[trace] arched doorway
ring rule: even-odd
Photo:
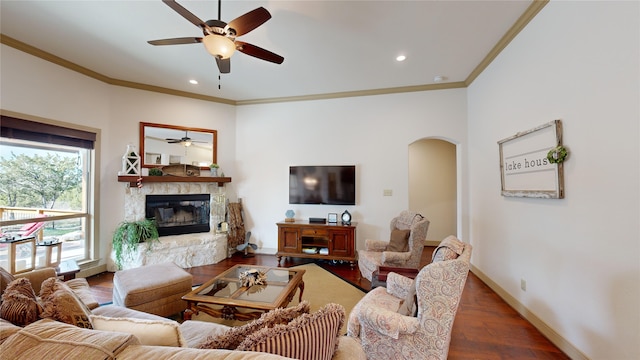
[[[422,214],[431,222],[427,235],[427,245],[436,245],[448,235],[457,235],[457,164],[456,145],[448,141],[437,139],[421,139],[409,145],[409,208]]]

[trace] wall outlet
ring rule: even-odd
[[[525,279],[521,279],[521,290],[526,292],[526,281]]]
[[[383,196],[392,196],[392,190],[390,189],[384,189],[383,192]]]

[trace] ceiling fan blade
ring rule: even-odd
[[[183,17],[195,25],[203,29],[208,27],[202,20],[185,8],[173,0],[161,0],[166,4]]]
[[[182,44],[201,43],[203,38],[199,37],[181,37],[183,38],[178,38],[164,39],[148,41],[149,44],[154,45],[175,45]]]
[[[221,74],[231,73],[230,72],[230,58],[225,59],[221,59],[217,57],[216,58],[216,62],[219,70]]]
[[[238,36],[248,33],[256,28],[271,18],[269,11],[262,7],[259,7],[235,19],[228,23],[228,27],[234,29],[236,33],[235,35]]]
[[[275,63],[280,64],[284,61],[283,57],[274,53],[254,45],[240,41],[235,41],[236,47],[237,50],[254,57],[267,61]]]

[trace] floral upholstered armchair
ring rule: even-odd
[[[462,247],[461,254],[452,260],[437,260],[421,269],[415,280],[393,273],[388,274],[387,288],[379,287],[374,289],[358,302],[350,314],[347,327],[348,335],[359,338],[368,360],[413,359],[447,359],[453,324],[470,266],[471,246],[454,238]]]
[[[361,276],[371,281],[373,272],[377,270],[379,266],[397,267],[418,269],[420,264],[423,249],[430,221],[419,214],[411,211],[405,210],[398,216],[392,219],[390,223],[390,227],[391,233],[389,241],[365,239],[365,250],[358,250],[358,265],[360,270]]]

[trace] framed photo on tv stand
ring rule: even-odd
[[[328,223],[337,223],[337,213],[329,213],[328,216]]]

